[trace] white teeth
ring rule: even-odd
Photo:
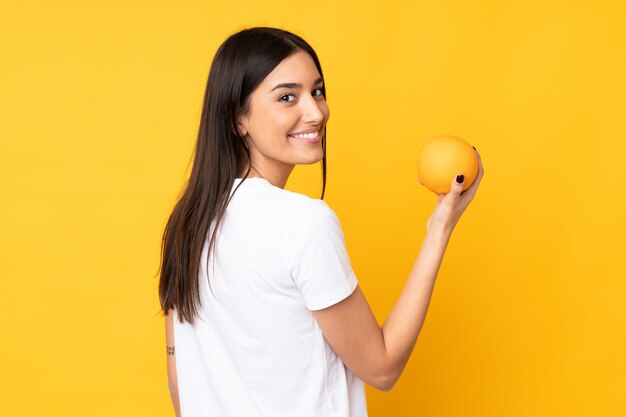
[[[319,131],[315,132],[302,134],[292,135],[294,134],[288,136],[301,139],[312,139],[317,137],[319,133]]]

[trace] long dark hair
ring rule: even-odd
[[[161,308],[164,314],[175,308],[181,321],[193,323],[200,306],[199,275],[201,255],[205,240],[215,220],[208,250],[209,258],[215,243],[218,228],[230,200],[234,181],[247,165],[248,169],[239,187],[250,173],[250,150],[237,129],[237,116],[248,113],[251,93],[282,60],[301,50],[307,52],[312,58],[323,79],[323,73],[317,55],[311,46],[299,36],[284,30],[268,27],[254,27],[237,32],[226,39],[218,49],[211,66],[206,87],[192,171],[184,189],[169,218],[162,237],[159,294]],[[326,130],[324,128],[322,168],[323,185],[321,198],[323,199],[326,185]],[[326,98],[325,83],[322,92]]]

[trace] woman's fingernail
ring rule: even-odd
[[[457,174],[456,181],[456,182],[460,184],[463,183],[464,179],[464,175],[462,174],[458,175]]]

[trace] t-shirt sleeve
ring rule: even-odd
[[[322,200],[311,200],[305,207],[294,214],[289,223],[285,237],[285,255],[287,267],[291,277],[300,291],[308,310],[319,310],[330,306],[348,297],[355,289],[358,283],[349,258],[345,245],[344,235],[339,221],[333,210]]]

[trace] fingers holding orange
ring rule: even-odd
[[[475,179],[472,185],[466,190],[461,194],[462,200],[464,204],[468,204],[473,199],[477,192],[477,189],[482,180],[484,174],[484,170],[481,158],[477,151],[474,149],[477,157],[478,165],[478,171]]]
[[[420,152],[418,159],[418,172],[419,176],[418,181],[428,189],[437,194],[445,194],[449,193],[451,185],[450,179],[456,177],[457,174],[462,173],[465,178],[463,192],[472,185],[478,174],[480,162],[480,158],[476,150],[465,140],[454,136],[446,135],[431,138],[425,144]]]

